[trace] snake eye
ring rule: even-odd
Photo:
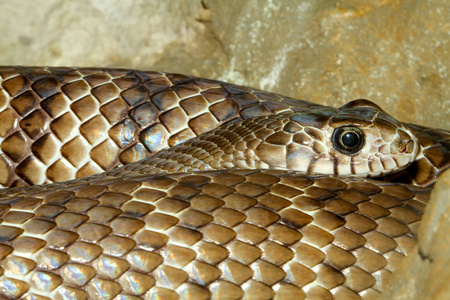
[[[362,130],[357,127],[344,126],[334,130],[332,137],[333,144],[335,149],[344,154],[349,155],[353,155],[359,152],[363,147],[365,142],[364,137]]]

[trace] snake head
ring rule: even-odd
[[[348,103],[337,109],[333,108],[324,108],[292,113],[286,116],[287,120],[281,130],[266,138],[265,143],[261,143],[255,151],[263,161],[271,167],[300,171],[309,174],[315,174],[366,177],[374,177],[396,172],[405,168],[416,159],[420,149],[418,141],[412,132],[400,122],[389,115],[378,106],[370,101],[360,99]],[[281,143],[286,147],[284,160],[273,152]]]

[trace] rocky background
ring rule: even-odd
[[[423,125],[450,129],[450,3],[446,0],[345,0],[264,1],[218,0],[173,0],[169,1],[147,0],[122,1],[118,0],[47,0],[43,1],[27,0],[16,1],[0,0],[0,65],[94,66],[134,68],[184,73],[246,85],[328,105],[339,106],[353,99],[364,98],[374,101],[398,119]],[[433,225],[425,235],[434,237],[422,241],[422,251],[399,276],[402,286],[395,285],[388,294],[390,299],[432,299],[443,299],[450,296],[449,288],[444,288],[449,277],[448,264],[450,260],[448,234],[441,237],[436,232],[448,232],[450,224],[435,220],[448,219],[448,181],[442,179],[441,204],[432,204],[440,210],[430,211],[424,224]],[[440,248],[429,247],[435,244]]]
[[[434,127],[450,129],[450,3],[446,0],[379,0],[307,0],[301,1],[181,0],[164,1],[152,0],[123,1],[119,0],[47,0],[43,1],[27,0],[16,1],[0,0],[0,64],[121,67],[158,70],[184,73],[247,85],[312,101],[337,106],[357,98],[366,98],[377,103],[401,120]]]

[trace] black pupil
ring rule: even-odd
[[[346,132],[342,137],[342,144],[345,146],[349,148],[352,148],[357,146],[359,142],[359,137],[356,133],[352,132]]]
[[[335,129],[333,133],[332,140],[334,148],[338,151],[344,154],[348,155],[352,155],[356,154],[363,148],[365,143],[364,134],[360,128],[352,126],[344,126]]]

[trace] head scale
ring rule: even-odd
[[[310,174],[325,174],[345,176],[372,177],[393,173],[405,168],[414,161],[419,151],[419,145],[417,139],[411,131],[401,123],[386,113],[377,105],[367,100],[360,99],[347,103],[338,109],[332,108],[324,108],[285,114],[285,120],[279,130],[265,138],[263,142],[255,150],[255,154],[260,158],[262,163],[272,168],[289,169],[304,172]]]

